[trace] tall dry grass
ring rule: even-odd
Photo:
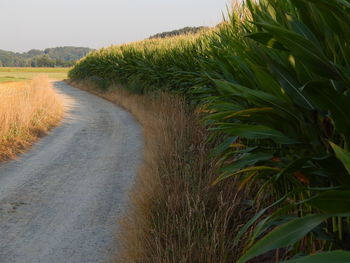
[[[0,161],[14,157],[18,153],[23,151],[35,141],[39,137],[45,134],[51,128],[57,124],[63,115],[63,102],[46,77],[38,77],[31,81],[16,83],[5,83],[0,85]]]
[[[219,263],[234,262],[242,248],[233,245],[232,241],[240,226],[245,223],[247,215],[242,204],[243,194],[238,194],[234,186],[230,184],[223,184],[215,187],[211,186],[215,176],[216,161],[208,159],[212,146],[207,143],[208,133],[200,123],[198,113],[189,109],[183,98],[165,93],[138,95],[132,94],[120,88],[103,92],[88,85],[75,83],[73,85],[89,91],[120,105],[131,112],[139,121],[144,128],[145,145],[144,164],[140,169],[135,185],[131,194],[131,206],[122,221],[118,237],[120,244],[117,255],[112,262],[129,263]]]

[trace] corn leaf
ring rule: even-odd
[[[335,153],[337,157],[343,164],[345,168],[346,168],[350,176],[350,153],[346,151],[337,145],[331,142],[330,141],[331,146],[335,152]]]
[[[306,65],[316,73],[320,75],[325,76],[332,78],[339,79],[340,77],[338,72],[329,62],[327,58],[319,48],[312,42],[301,35],[287,29],[283,28],[279,26],[272,25],[265,23],[255,23],[262,27],[266,30],[272,35],[288,49]]]
[[[256,32],[258,33],[253,33],[246,36],[247,37],[252,39],[265,45],[270,48],[280,49],[281,50],[286,51],[288,50],[271,35],[271,34],[263,32]]]
[[[348,251],[343,251],[339,250],[339,251],[326,252],[307,256],[301,258],[285,261],[282,263],[349,263],[350,261],[350,252]]]
[[[237,124],[239,123],[222,123],[218,129],[222,130],[228,134],[235,136],[239,136],[244,138],[253,139],[270,139],[276,143],[285,144],[293,144],[297,143],[297,140],[289,137],[285,135],[281,132],[271,128],[261,125]]]
[[[314,198],[307,202],[313,207],[317,209],[321,210],[326,213],[337,214],[339,214],[350,213],[350,190],[332,190],[324,192],[323,192]]]
[[[253,258],[260,255],[272,250],[285,247],[292,245],[296,242],[302,238],[329,217],[328,215],[309,215],[304,217],[293,220],[283,225],[278,227],[273,230],[268,234],[253,245],[236,263],[244,263]]]
[[[280,170],[279,168],[264,166],[258,166],[254,167],[251,167],[240,170],[232,174],[225,174],[221,176],[220,176],[211,184],[214,185],[215,185],[221,181],[229,178],[238,175],[246,173],[255,172],[267,172],[265,171],[272,172],[279,172]]]
[[[232,174],[245,167],[254,165],[259,162],[264,161],[270,160],[274,156],[270,153],[267,153],[260,152],[256,153],[247,153],[237,160],[236,159],[232,165],[225,166],[221,171],[223,171],[223,174]]]
[[[236,235],[235,239],[234,240],[234,245],[237,245],[241,238],[256,221],[261,217],[269,210],[274,207],[280,204],[286,200],[287,198],[287,196],[283,196],[283,197],[274,203],[267,207],[263,209],[262,209],[251,218],[241,229]]]
[[[250,89],[246,87],[225,81],[221,80],[215,80],[216,87],[222,95],[230,96],[228,95],[241,97],[246,99],[250,102],[258,106],[267,107],[271,107],[275,110],[285,115],[294,120],[301,120],[302,118],[299,113],[294,110],[289,103],[289,99],[283,100],[279,97],[273,95],[259,90]]]

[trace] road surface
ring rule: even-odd
[[[141,128],[131,115],[118,107],[102,99],[83,91],[73,88],[62,82],[54,82],[55,88],[65,96],[70,105],[67,115],[61,126],[53,130],[49,135],[38,142],[32,149],[17,160],[0,165],[0,263],[101,263],[108,259],[110,252],[116,245],[115,237],[117,216],[121,216],[127,205],[127,196],[142,158],[142,150],[143,146]]]

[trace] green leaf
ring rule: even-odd
[[[224,172],[224,176],[226,174],[230,174],[234,173],[243,168],[254,165],[259,162],[269,160],[273,158],[273,155],[269,153],[257,152],[259,153],[248,153],[244,155],[243,156],[243,157],[237,160],[231,165],[226,166],[221,170]]]
[[[261,210],[257,213],[254,216],[254,217],[249,220],[241,229],[237,234],[234,240],[234,245],[237,245],[241,238],[256,221],[269,210],[274,207],[280,204],[286,200],[287,199],[287,195],[286,195],[271,205]]]
[[[311,255],[297,259],[293,259],[282,263],[349,263],[350,261],[350,252],[348,251],[343,251],[339,250],[339,251],[326,252],[317,254]]]
[[[269,233],[252,246],[236,263],[243,263],[255,257],[265,253],[272,250],[289,246],[293,244],[301,239],[316,227],[329,217],[329,215],[311,215],[300,218],[298,218],[276,228]]]
[[[270,139],[277,143],[284,144],[293,144],[297,143],[297,140],[288,137],[281,132],[271,128],[261,125],[238,124],[236,123],[219,123],[220,127],[217,128],[231,135],[251,139]]]
[[[274,172],[279,172],[280,170],[279,168],[264,166],[254,166],[256,167],[251,167],[243,169],[240,170],[232,174],[221,176],[216,179],[212,184],[213,186],[221,181],[234,176],[245,173],[256,172],[261,172],[265,171]]]
[[[305,96],[301,91],[302,87],[302,86],[295,77],[294,78],[288,70],[287,70],[281,65],[271,61],[269,64],[271,71],[275,74],[283,88],[295,103],[307,109],[314,109],[314,107],[310,101]]]
[[[282,177],[283,179],[283,176],[289,173],[291,173],[301,169],[304,164],[310,159],[308,158],[300,158],[296,160],[295,160],[292,162],[278,174],[276,176],[274,179],[276,181],[277,181]]]
[[[238,138],[236,135],[235,137],[231,137],[227,139],[218,146],[210,153],[210,158],[215,157],[221,154],[227,150],[228,148],[229,150],[230,145],[235,142]]]
[[[350,185],[350,177],[346,169],[342,163],[336,156],[332,154],[333,155],[328,155],[318,158],[313,158],[313,162],[318,165],[319,169],[314,172],[316,175],[320,175],[323,177],[328,177],[331,182],[335,185]]]
[[[331,142],[329,142],[335,153],[337,157],[343,164],[346,169],[349,173],[350,175],[350,153],[346,151],[337,145]]]
[[[297,18],[296,17],[292,15],[288,15],[288,19],[294,31],[299,34],[303,36],[307,39],[313,42],[317,47],[321,47],[321,46],[318,40],[312,31],[303,23]]]
[[[284,90],[281,89],[281,85],[280,84],[268,70],[266,67],[261,67],[252,64],[251,66],[255,76],[257,84],[261,90],[271,94],[275,96],[277,98],[287,103],[291,104],[291,101],[288,96],[285,95]]]
[[[331,78],[340,79],[339,73],[332,65],[329,61],[327,57],[323,54],[322,50],[319,48],[312,42],[301,35],[287,29],[278,26],[265,23],[255,23],[262,27],[266,30],[272,35],[287,48],[307,66],[319,75],[324,76]]]
[[[333,1],[325,0],[309,0],[307,1],[313,2],[319,4],[321,3],[327,6],[335,6],[336,8],[337,4],[343,5],[348,8],[350,8],[350,3],[345,0],[331,0]]]
[[[286,102],[288,100],[281,100],[281,98],[265,92],[248,88],[240,85],[225,81],[221,80],[214,80],[217,90],[223,95],[230,96],[238,96],[247,100],[257,106],[266,107],[273,107],[277,111],[286,115],[289,119],[293,120],[302,121],[303,117],[292,107],[292,105]]]
[[[307,84],[303,90],[303,94],[305,94],[308,98],[310,100],[321,110],[326,111],[330,111],[332,120],[334,121],[337,130],[342,133],[350,134],[350,106],[349,99],[344,95],[335,91],[335,89],[327,82],[313,82],[308,84]]]
[[[229,115],[225,116],[224,120],[225,119],[233,118],[246,117],[250,117],[250,116],[255,114],[256,113],[264,113],[268,114],[269,112],[273,111],[273,108],[269,107],[266,107],[262,108],[251,108],[239,111],[234,112]]]
[[[265,45],[270,48],[280,49],[281,50],[286,51],[288,50],[271,35],[271,34],[263,32],[256,32],[258,33],[253,33],[246,36],[247,37],[252,39],[256,41]]]
[[[310,199],[308,202],[311,206],[327,213],[336,214],[350,213],[350,191],[348,190],[329,190],[331,191],[327,191],[320,194],[314,198]]]

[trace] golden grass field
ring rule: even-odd
[[[8,83],[0,83],[0,161],[14,157],[18,153],[22,152],[35,141],[39,137],[45,134],[51,128],[59,122],[63,115],[63,102],[52,86],[47,77],[42,76],[27,81]]]
[[[43,75],[48,77],[49,79],[62,80],[66,79],[69,68],[14,68],[0,67],[0,83],[9,82],[15,82],[32,79],[40,75]]]

